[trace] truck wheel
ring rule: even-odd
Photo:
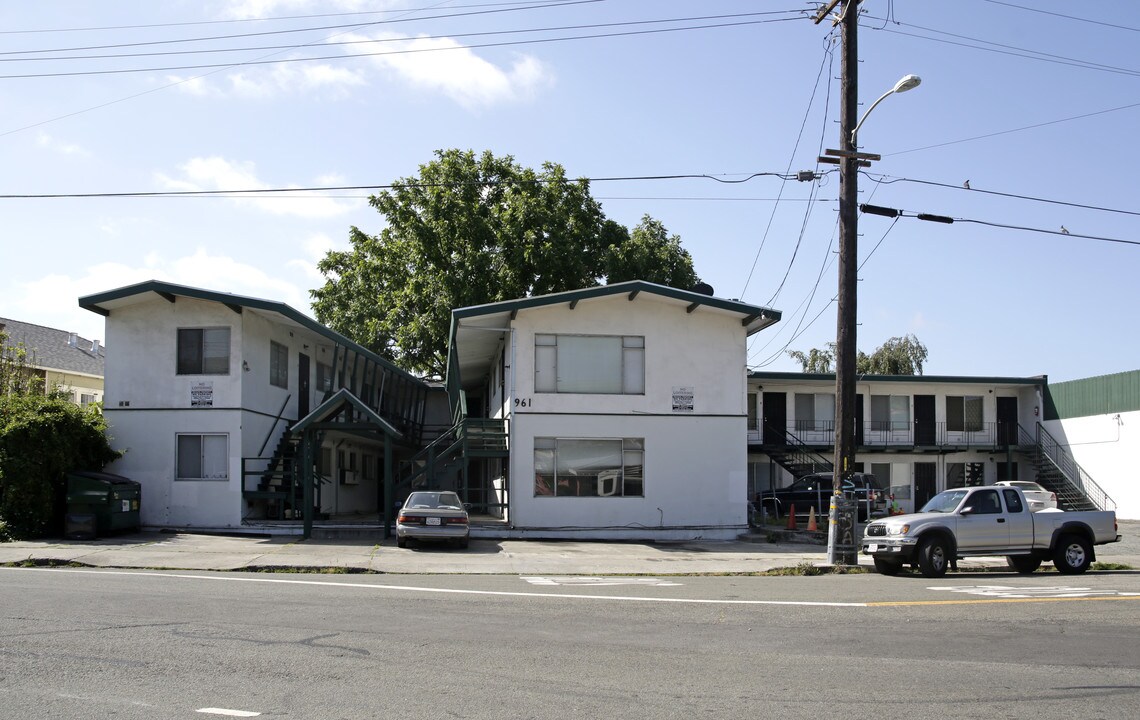
[[[1065,535],[1060,538],[1054,552],[1053,561],[1056,568],[1061,574],[1080,574],[1086,571],[1091,563],[1092,553],[1092,548],[1088,540],[1081,536],[1075,535]]]
[[[884,559],[874,558],[874,564],[876,571],[880,574],[890,576],[895,576],[899,574],[902,568],[902,563]]]
[[[1036,571],[1042,563],[1041,559],[1031,556],[1007,556],[1007,562],[1008,566],[1019,574],[1030,574]]]
[[[932,537],[922,540],[917,549],[919,567],[923,576],[929,578],[936,578],[944,576],[947,572],[949,561],[949,554],[944,539],[937,537]]]

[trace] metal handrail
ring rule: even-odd
[[[1037,444],[1040,454],[1052,464],[1066,479],[1072,485],[1095,505],[1103,510],[1115,510],[1116,504],[1111,498],[1072,457],[1056,439],[1038,422],[1036,426],[1038,439]]]

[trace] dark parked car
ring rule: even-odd
[[[761,500],[764,507],[773,509],[780,515],[788,513],[794,505],[797,514],[804,514],[814,507],[818,516],[827,517],[830,507],[830,500],[833,490],[833,475],[829,472],[809,475],[795,481],[791,485],[761,493]],[[865,522],[869,516],[876,515],[885,511],[887,496],[886,490],[875,476],[867,473],[853,473],[844,483],[844,493],[857,500],[857,517],[859,522]]]

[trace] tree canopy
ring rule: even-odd
[[[432,161],[421,165],[418,177],[402,178],[369,199],[372,206],[385,217],[386,227],[373,236],[354,226],[350,230],[351,250],[329,252],[317,265],[326,279],[323,286],[311,292],[315,314],[322,323],[409,370],[439,377],[445,371],[451,309],[636,279],[687,289],[699,282],[689,255],[660,222],[646,215],[633,231],[606,218],[584,179],[569,180],[560,164],[546,162],[538,171],[520,166],[511,156],[496,157],[490,152],[440,150]]]
[[[106,424],[96,405],[80,408],[58,389],[46,389],[29,364],[30,352],[21,344],[10,345],[6,334],[0,331],[0,540],[36,537],[58,530],[62,524],[62,504],[66,487],[66,472],[82,470],[100,470],[119,455],[110,446],[105,433]]]
[[[856,358],[856,372],[860,374],[883,375],[922,375],[924,363],[928,356],[927,348],[912,333],[901,337],[890,338],[870,355],[858,351]],[[798,350],[787,351],[789,356],[800,363],[804,373],[832,373],[835,361],[836,344],[830,341],[824,349],[814,348],[806,353]]]

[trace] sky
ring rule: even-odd
[[[0,2],[0,315],[102,340],[104,318],[77,307],[79,297],[154,279],[279,301],[311,315],[309,291],[325,283],[316,263],[330,250],[347,249],[350,226],[375,235],[385,221],[367,202],[374,189],[416,174],[438,149],[489,150],[530,167],[556,161],[574,178],[586,178],[608,217],[631,228],[647,213],[675,233],[716,295],[781,310],[783,322],[750,338],[747,364],[756,371],[799,371],[786,351],[822,348],[836,336],[838,174],[816,157],[838,145],[841,59],[838,28],[811,20],[818,3],[735,0],[231,0],[144,2]],[[1140,282],[1140,207],[1135,176],[1140,154],[1140,3],[1130,0],[1076,3],[1053,0],[864,0],[858,37],[860,114],[907,73],[921,76],[921,86],[886,98],[859,129],[859,150],[882,156],[859,176],[860,202],[905,211],[898,219],[866,214],[859,218],[858,348],[868,354],[892,337],[914,334],[928,349],[925,375],[1044,376],[1055,382],[1140,368]],[[317,188],[303,192],[163,196],[163,192]],[[918,213],[955,218],[953,225],[922,221]]]

